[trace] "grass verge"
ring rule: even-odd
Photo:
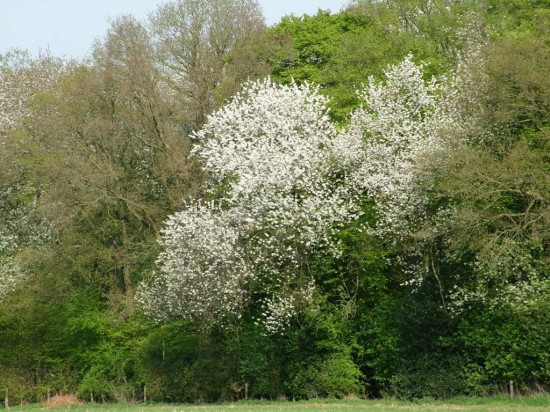
[[[394,400],[316,400],[292,402],[245,401],[230,403],[208,404],[96,404],[85,404],[67,407],[48,407],[44,405],[29,405],[10,407],[9,412],[37,411],[54,412],[68,411],[79,412],[220,412],[282,412],[286,411],[299,412],[305,411],[342,412],[364,411],[375,412],[398,411],[432,411],[505,412],[509,411],[546,412],[550,411],[550,395],[542,395],[511,400],[504,397],[480,398],[456,398],[444,401],[428,400],[423,400],[412,402],[406,402]]]

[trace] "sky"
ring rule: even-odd
[[[41,51],[49,50],[54,56],[70,58],[83,58],[89,53],[95,39],[103,36],[107,31],[109,17],[116,17],[122,14],[131,14],[139,19],[144,19],[161,4],[168,0],[0,0],[0,55],[14,48],[27,50],[36,55]],[[268,26],[277,23],[283,16],[291,14],[298,16],[305,14],[315,14],[319,8],[338,12],[350,0],[257,0],[262,7]]]

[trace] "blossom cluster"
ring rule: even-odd
[[[318,89],[305,85],[279,86],[268,80],[248,84],[240,95],[224,108],[212,115],[203,129],[194,135],[197,142],[194,154],[200,158],[209,174],[211,195],[223,193],[216,203],[195,203],[169,219],[163,233],[164,252],[159,256],[158,264],[160,272],[153,283],[138,292],[138,299],[148,312],[159,318],[176,315],[205,318],[237,313],[252,293],[262,293],[266,323],[273,331],[293,313],[296,304],[306,304],[312,297],[310,280],[301,279],[302,267],[311,249],[331,244],[331,232],[338,224],[352,219],[355,211],[346,195],[329,177],[334,170],[333,153],[336,132],[327,115],[327,99],[318,93]]]
[[[14,291],[18,284],[25,279],[25,275],[18,266],[16,261],[13,257],[13,245],[16,243],[12,237],[4,233],[0,233],[0,304],[10,292]]]
[[[34,191],[29,191],[19,182],[7,184],[0,189],[0,302],[19,285],[29,278],[29,271],[19,262],[18,254],[22,249],[30,247],[37,248],[47,244],[54,239],[54,233],[51,225],[39,216],[37,209],[36,199],[24,200],[26,195],[31,197]]]
[[[226,211],[212,204],[197,203],[189,206],[185,211],[177,213],[170,217],[163,231],[163,251],[158,258],[158,263],[161,269],[155,281],[145,294],[143,289],[138,292],[138,296],[149,316],[161,320],[183,315],[203,319],[220,316],[238,311],[244,299],[243,288],[251,273],[239,244],[239,228],[234,226],[231,218]]]
[[[440,109],[438,94],[441,86],[433,79],[427,82],[423,81],[423,67],[414,63],[410,54],[401,64],[389,68],[385,73],[386,81],[381,83],[370,78],[367,86],[359,93],[365,105],[353,113],[349,129],[340,136],[341,153],[348,157],[347,163],[352,166],[348,184],[358,191],[365,191],[371,199],[375,201],[379,217],[377,225],[373,230],[376,234],[384,236],[389,235],[396,239],[402,238],[410,234],[423,216],[427,201],[424,191],[418,189],[422,174],[422,158],[442,149],[441,131],[448,128],[448,114]]]
[[[210,177],[209,196],[216,199],[216,204],[196,202],[168,219],[162,241],[164,249],[158,260],[159,272],[140,288],[137,297],[149,315],[161,320],[176,316],[206,319],[218,319],[228,314],[239,315],[249,300],[254,299],[264,308],[260,320],[269,332],[275,332],[286,326],[299,307],[311,303],[314,295],[314,282],[307,270],[307,261],[312,252],[321,247],[338,254],[334,232],[360,215],[365,194],[374,200],[379,210],[378,224],[373,230],[379,234],[406,234],[421,215],[426,201],[414,188],[418,177],[418,161],[425,153],[439,148],[438,132],[445,117],[438,110],[438,86],[435,81],[424,82],[422,69],[408,56],[401,64],[388,68],[384,84],[371,79],[360,95],[365,105],[353,114],[350,127],[338,133],[328,118],[328,99],[319,93],[319,89],[308,84],[281,86],[267,80],[249,83],[228,105],[211,115],[203,129],[194,134],[196,145],[193,153],[201,159]]]

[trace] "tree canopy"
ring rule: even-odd
[[[162,5],[143,22],[127,15],[114,18],[85,61],[66,61],[47,54],[34,57],[17,49],[0,57],[0,388],[8,388],[9,400],[39,401],[54,392],[72,392],[84,399],[183,401],[240,399],[246,383],[251,398],[386,397],[405,399],[498,393],[512,379],[520,392],[547,390],[550,384],[550,75],[550,5],[549,1],[353,0],[342,12],[288,17],[268,28],[255,0],[176,0]]]

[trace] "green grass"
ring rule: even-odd
[[[10,407],[9,412],[18,412],[27,411],[36,412],[40,411],[53,412],[65,411],[84,412],[221,412],[250,412],[254,411],[267,412],[291,411],[295,412],[308,411],[341,412],[366,411],[373,412],[400,411],[465,411],[470,412],[493,411],[503,412],[512,411],[545,412],[550,411],[550,395],[545,395],[510,400],[505,397],[481,398],[457,398],[445,401],[424,400],[413,402],[405,402],[393,400],[317,400],[294,402],[243,401],[232,403],[208,404],[185,404],[181,405],[169,404],[90,404],[61,408],[48,408],[42,405],[33,405]]]

